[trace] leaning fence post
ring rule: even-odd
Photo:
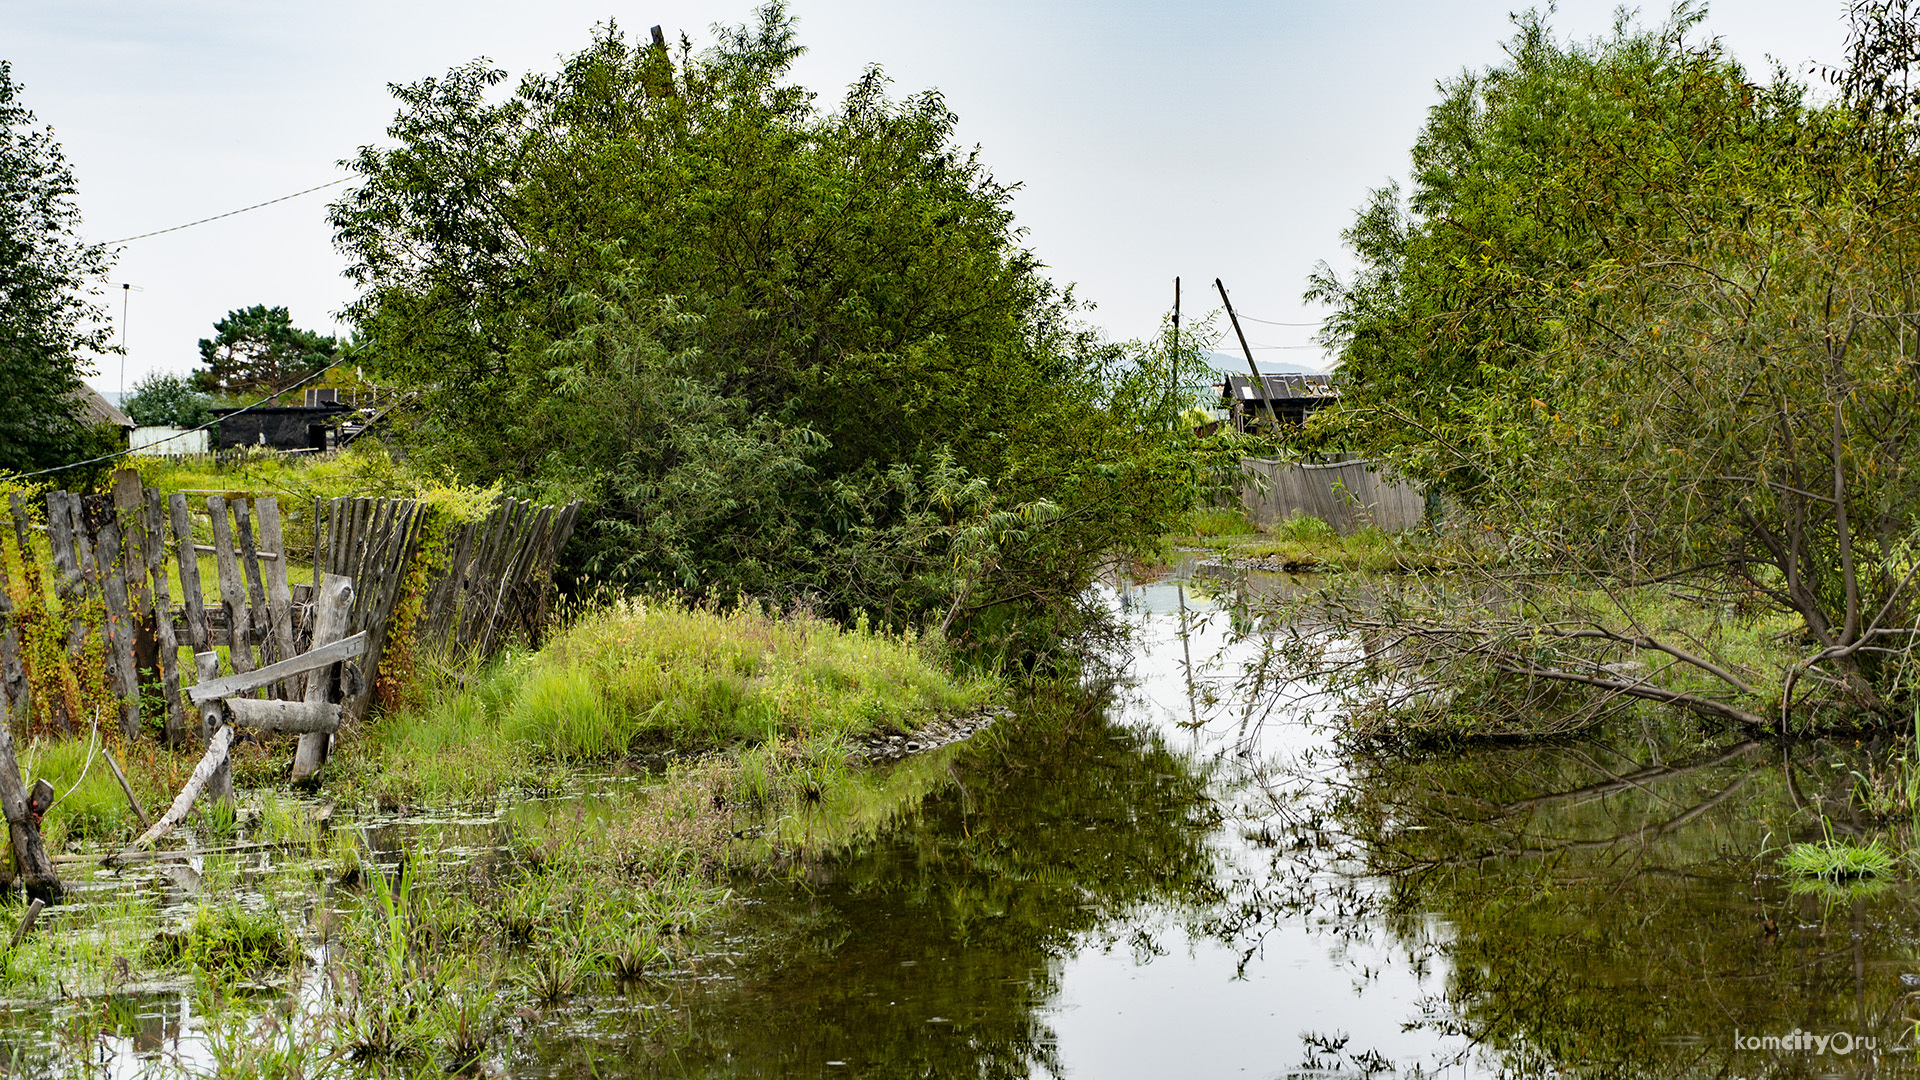
[[[233,796],[230,756],[222,754],[211,770],[205,789],[214,800],[231,800]],[[201,704],[203,738],[208,746],[210,758],[224,720],[222,704],[217,698]],[[218,653],[211,651],[195,654],[200,682],[207,682],[219,676]],[[230,743],[230,735],[222,743]]]
[[[317,585],[314,600],[313,633],[310,650],[338,641],[345,636],[353,603],[355,587],[352,577],[326,573]],[[301,735],[291,772],[291,780],[296,783],[310,783],[326,760],[330,744],[330,733],[312,732]],[[311,704],[323,704],[328,701],[333,681],[326,670],[311,673],[307,680],[304,700]]]

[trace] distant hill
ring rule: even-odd
[[[1258,368],[1263,374],[1290,374],[1294,373],[1317,374],[1325,373],[1326,369],[1290,360],[1272,360],[1255,357]],[[1237,353],[1211,352],[1203,354],[1203,358],[1216,370],[1223,373],[1244,374],[1248,371],[1245,357]]]

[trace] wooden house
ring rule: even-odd
[[[1236,429],[1245,431],[1251,418],[1263,420],[1270,415],[1282,424],[1300,425],[1312,412],[1337,398],[1338,392],[1331,374],[1264,373],[1258,383],[1248,374],[1227,374],[1221,386],[1221,399]]]

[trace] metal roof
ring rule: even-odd
[[[1339,396],[1331,374],[1262,374],[1262,385],[1256,385],[1250,376],[1229,374],[1226,378],[1224,395],[1237,402],[1267,401],[1326,400]]]

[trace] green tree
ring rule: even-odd
[[[346,346],[336,337],[293,327],[288,308],[256,305],[249,308],[233,310],[214,324],[215,337],[198,341],[203,368],[194,372],[194,385],[204,392],[224,394],[259,393],[280,389],[338,361]]]
[[[7,388],[0,395],[0,471],[29,471],[86,456],[93,447],[89,431],[75,415],[73,397],[88,369],[86,354],[112,351],[103,308],[96,300],[100,279],[112,262],[105,247],[83,244],[76,235],[80,220],[74,175],[50,129],[42,126],[22,103],[8,63],[0,60],[0,382]]]
[[[210,399],[194,387],[193,380],[185,376],[166,373],[156,373],[136,383],[132,394],[122,402],[121,408],[136,424],[152,426],[196,427],[212,419]]]
[[[1413,604],[1376,622],[1398,656],[1457,687],[1574,686],[1603,696],[1570,698],[1591,718],[1616,696],[1652,698],[1755,727],[1803,716],[1845,725],[1910,718],[1920,626],[1920,486],[1914,448],[1920,389],[1914,378],[1920,287],[1920,141],[1905,108],[1884,106],[1892,76],[1835,80],[1861,94],[1818,107],[1785,75],[1756,87],[1710,45],[1688,43],[1686,12],[1660,35],[1624,31],[1583,50],[1556,45],[1537,20],[1525,20],[1509,66],[1451,89],[1421,141],[1419,182],[1409,217],[1378,200],[1354,229],[1367,269],[1344,287],[1324,274],[1317,288],[1341,305],[1336,330],[1346,343],[1351,431],[1456,495],[1458,511],[1522,573],[1487,582],[1470,603]],[[1778,613],[1800,623],[1808,648],[1727,649],[1726,627]],[[1854,66],[1900,53],[1880,4],[1854,10]],[[1508,706],[1557,724],[1564,713],[1530,692],[1504,696]],[[1679,617],[1644,585],[1687,589],[1695,614]],[[1540,589],[1557,572],[1573,594]],[[1503,692],[1470,697],[1483,710]]]
[[[1013,191],[953,139],[954,115],[935,92],[891,100],[879,70],[866,71],[836,110],[823,110],[785,75],[800,50],[783,9],[775,5],[704,53],[633,43],[610,25],[552,75],[529,75],[506,100],[490,94],[507,76],[478,62],[395,90],[402,106],[387,148],[367,148],[351,163],[365,182],[332,208],[339,243],[363,292],[350,311],[370,345],[370,371],[420,392],[414,448],[475,480],[504,479],[526,491],[589,497],[586,569],[604,579],[711,595],[815,596],[837,611],[946,612],[963,593],[961,618],[1009,598],[1069,595],[1112,550],[1156,534],[1187,502],[1191,454],[1165,435],[1162,352],[1107,346],[1072,321],[1076,308],[1022,246],[1008,206]]]

